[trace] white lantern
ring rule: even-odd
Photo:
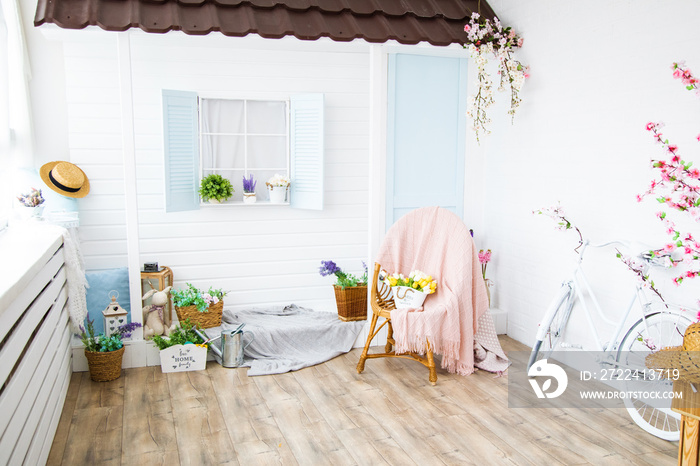
[[[107,308],[103,311],[104,329],[105,336],[108,338],[112,335],[117,333],[118,327],[119,327],[127,323],[127,311],[122,308],[116,300],[120,294],[116,290],[112,290],[109,294],[111,301]]]

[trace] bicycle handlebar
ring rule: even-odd
[[[660,257],[666,257],[657,255],[653,256],[648,252],[653,250],[653,248],[643,243],[624,240],[615,240],[603,243],[593,244],[588,239],[584,239],[583,243],[584,247],[579,253],[579,257],[582,258],[585,248],[589,246],[596,248],[601,248],[614,245],[619,245],[629,250],[635,256],[651,265],[664,265],[659,260]]]

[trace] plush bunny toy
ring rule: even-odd
[[[168,336],[174,328],[174,324],[169,328],[165,327],[163,314],[165,307],[169,300],[168,293],[172,287],[169,286],[160,292],[154,289],[150,290],[141,298],[145,300],[152,296],[151,304],[143,308],[144,333],[144,338],[148,339],[155,335],[163,335]]]

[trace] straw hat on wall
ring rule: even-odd
[[[43,165],[40,170],[40,175],[45,184],[50,188],[63,196],[75,198],[81,198],[86,196],[90,190],[90,184],[88,179],[84,172],[78,167],[70,162],[62,161],[55,161]]]

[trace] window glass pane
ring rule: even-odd
[[[249,168],[257,168],[286,169],[287,163],[286,136],[248,136],[248,164]]]
[[[245,160],[245,138],[240,136],[203,135],[202,138],[202,169],[213,168],[244,168]]]
[[[281,101],[270,102],[260,101],[248,101],[248,133],[257,134],[286,134],[286,103]]]
[[[240,100],[206,99],[202,99],[202,133],[234,133],[241,134],[245,132],[244,111],[244,102]]]

